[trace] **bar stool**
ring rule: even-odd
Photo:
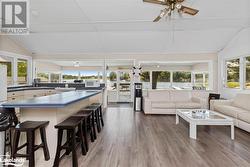
[[[13,158],[20,157],[26,157],[29,161],[29,167],[34,167],[35,165],[35,163],[34,152],[40,148],[43,148],[44,156],[44,157],[47,162],[50,158],[49,152],[47,144],[45,127],[49,124],[49,121],[26,121],[17,125],[15,128],[13,143],[13,149],[12,156]],[[27,141],[26,143],[18,147],[18,145],[20,137],[21,132],[25,132],[26,133]],[[41,142],[43,142],[39,145],[35,145],[35,130],[36,130],[38,129],[40,130]],[[26,154],[18,154],[17,151],[25,147],[26,145]]]
[[[10,149],[11,154],[12,152],[12,131],[19,122],[15,112],[15,108],[6,108],[0,107],[0,114],[2,114],[7,115],[9,119],[8,120],[9,122],[8,123],[9,125],[7,129],[5,129],[5,135],[4,133],[5,139],[4,150],[4,154],[6,154],[6,147],[9,147]]]
[[[89,132],[91,139],[91,140],[93,143],[96,138],[95,122],[94,118],[95,119],[93,114],[95,114],[90,110],[82,110],[78,112],[75,114],[71,116],[76,117],[81,117],[83,119],[82,126],[83,131],[84,139],[86,150],[88,153],[88,147],[89,149],[88,144],[87,133]]]
[[[102,109],[102,104],[100,103],[92,103],[91,106],[98,106],[99,107],[98,111],[99,113],[99,117],[101,121],[102,126],[104,126],[103,116]]]
[[[82,109],[83,110],[89,110],[93,112],[95,117],[95,121],[97,126],[97,130],[99,134],[101,130],[100,120],[99,115],[99,106],[91,105],[89,106],[88,106]]]
[[[81,143],[82,155],[86,155],[86,150],[85,145],[83,142],[82,123],[83,118],[71,116],[62,122],[54,126],[58,129],[57,149],[54,163],[53,167],[58,167],[61,159],[66,155],[69,155],[71,151],[72,153],[72,165],[73,167],[77,167],[78,165],[77,155],[76,153],[77,145]],[[67,133],[67,138],[66,142],[62,145],[62,141],[64,129]],[[77,140],[77,133],[76,131],[78,127],[79,133],[79,143]],[[62,150],[66,150],[66,152],[61,156],[60,154]]]

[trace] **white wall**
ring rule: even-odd
[[[224,97],[229,99],[234,97],[237,93],[250,93],[250,90],[239,89],[235,89],[225,88],[223,85],[226,78],[225,73],[225,59],[236,58],[237,58],[250,55],[250,28],[246,28],[242,30],[229,42],[223,50],[218,53],[218,70],[218,85],[219,91],[222,95]],[[242,71],[241,74],[240,79],[242,85],[244,75],[243,77]],[[243,69],[240,70],[243,71]]]
[[[35,64],[36,72],[36,73],[43,72],[60,72],[62,68],[60,68],[62,67],[53,63],[45,62],[40,62],[34,61],[33,63]]]

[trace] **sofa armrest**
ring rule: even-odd
[[[152,107],[151,103],[152,105],[152,103],[150,98],[146,97],[144,97],[143,100],[143,109],[145,114],[150,113],[151,113]]]
[[[217,105],[231,105],[233,100],[210,100],[210,109],[213,110],[214,110],[214,106]]]
[[[208,108],[208,100],[205,98],[192,97],[191,100],[193,102],[200,103],[201,107],[201,108],[206,109]]]

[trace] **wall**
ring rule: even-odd
[[[33,63],[36,65],[33,67],[36,67],[36,73],[41,72],[60,72],[62,68],[60,68],[62,67],[53,63],[47,62],[38,62],[34,61]]]
[[[209,68],[208,63],[198,63],[192,66],[192,71],[201,71],[205,72],[209,70]]]
[[[236,89],[232,89],[224,88],[224,86],[223,85],[226,78],[225,75],[225,59],[236,58],[238,57],[250,55],[250,28],[246,28],[242,30],[229,42],[223,50],[218,53],[218,65],[219,63],[218,70],[219,68],[218,75],[218,85],[219,91],[222,95],[224,97],[229,99],[234,97],[237,93],[250,93],[250,90]],[[243,81],[243,75],[239,76],[241,77],[241,84]]]

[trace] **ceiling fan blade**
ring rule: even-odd
[[[169,10],[170,9],[166,8],[160,11],[162,12],[159,14],[160,15],[156,17],[153,21],[153,22],[157,22],[163,17],[167,14],[168,14]]]
[[[192,15],[196,15],[199,11],[199,10],[192,8],[181,5],[181,6],[179,10],[184,13]]]
[[[143,2],[153,3],[156,4],[167,5],[167,2],[164,0],[143,0]]]
[[[177,0],[175,1],[179,3],[184,2],[184,0]]]
[[[158,16],[153,20],[153,22],[157,22],[163,17]]]

